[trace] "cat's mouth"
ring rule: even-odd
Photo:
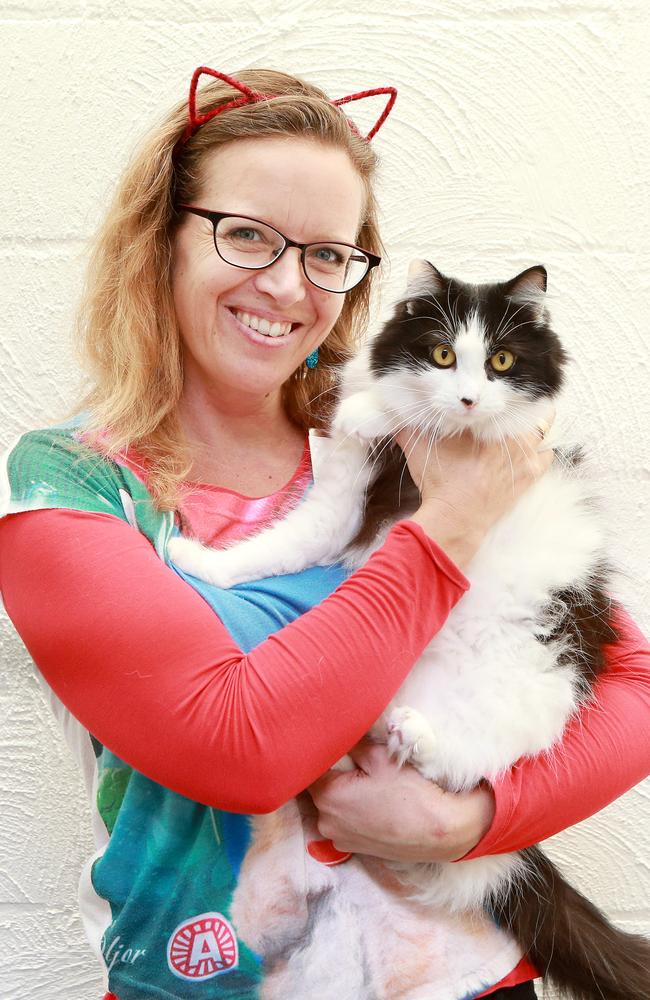
[[[456,411],[454,415],[462,422],[469,424],[486,421],[488,418],[483,409],[476,402],[472,407],[468,407],[462,404]]]

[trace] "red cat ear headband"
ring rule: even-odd
[[[234,78],[209,67],[201,66],[196,69],[192,77],[188,101],[189,117],[188,124],[178,143],[179,147],[184,145],[202,125],[224,111],[244,105],[271,99],[277,95],[269,95],[258,93]],[[205,73],[221,80],[240,92],[243,95],[203,114],[197,113],[196,106],[196,94],[199,77]],[[356,93],[329,102],[336,107],[368,97],[385,94],[390,96],[381,114],[364,139],[368,142],[374,137],[390,113],[397,97],[397,90],[392,87],[382,87]],[[349,125],[359,134],[351,120]]]

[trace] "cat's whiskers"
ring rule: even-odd
[[[378,449],[373,445],[370,449],[366,458],[359,472],[355,478],[355,486],[361,472],[365,469],[369,461],[373,461],[367,478],[370,482],[374,469],[386,450],[394,442],[394,435],[410,426],[414,428],[409,441],[417,430],[421,421],[418,419],[425,411],[421,405],[421,401],[416,401],[399,414],[402,419],[397,422],[392,429],[392,434],[379,442],[380,446]]]
[[[334,454],[351,438],[357,436],[357,430],[353,430],[342,436],[341,441],[338,441],[334,449],[333,454]],[[367,423],[375,419],[375,414],[369,414],[366,418],[362,419],[357,425],[357,429],[363,427],[365,423]],[[390,434],[394,436],[402,427],[399,424],[391,426]],[[413,404],[414,407],[421,406],[419,401]]]
[[[494,338],[494,342],[497,343],[515,329],[525,326],[532,325],[531,321],[527,320],[514,326],[513,325],[516,316],[529,304],[524,302],[510,315],[509,307],[504,314],[495,332]],[[507,321],[506,328],[501,332],[504,321]]]
[[[370,443],[369,450],[359,472],[355,478],[355,486],[361,471],[362,473],[369,463],[371,463],[369,472],[367,478],[369,483],[371,481],[373,472],[375,467],[385,452],[395,441],[391,435],[377,441],[377,444]],[[409,421],[406,420],[396,426],[394,433],[399,433],[399,431],[409,426]]]
[[[404,356],[406,362],[403,368],[397,367],[383,369],[378,373],[377,378],[388,377],[397,373],[410,376],[420,371],[425,375],[430,372],[431,366],[422,361],[415,363],[412,357],[403,346],[396,355],[396,357]],[[430,394],[430,389],[409,384],[409,392],[417,392]]]
[[[430,405],[430,397],[429,393],[423,392],[426,398],[424,402],[420,399],[412,401],[408,406],[400,408],[396,415],[398,422],[392,430],[393,435],[410,426],[412,427],[414,432],[423,428],[426,429],[428,423],[431,415],[436,416],[440,413],[444,413],[443,409],[439,406],[434,408]]]
[[[368,482],[371,482],[375,467],[385,452],[393,442],[393,439],[389,437],[381,441],[377,446],[372,448],[367,455],[361,468],[355,479],[355,484],[362,471],[371,463],[367,477]]]
[[[425,460],[423,474],[425,474],[432,448],[436,446],[436,457],[437,455],[437,449],[438,431],[444,420],[445,412],[442,408],[438,408],[438,413],[433,414],[433,423],[428,422],[424,422],[420,429],[415,441],[411,449],[411,452],[425,433],[429,434],[429,444]],[[408,466],[408,459],[411,453],[407,449],[413,438],[415,430],[409,438],[404,447],[404,452],[405,460],[400,479],[399,488],[399,497],[401,501],[401,486],[405,470]]]
[[[454,318],[450,313],[446,313],[441,304],[434,298],[426,296],[424,301],[430,302],[437,310],[442,318],[442,325],[449,333],[451,338],[455,337],[456,333],[452,325]],[[413,320],[430,319],[435,321],[437,317],[429,316],[422,316],[418,315],[404,320],[406,322]]]
[[[534,325],[530,321],[526,320],[516,324],[510,324],[501,332],[499,336],[494,338],[493,343],[496,344],[513,334],[518,330],[522,329],[525,327]],[[541,357],[547,352],[537,350],[537,355]]]
[[[457,295],[452,308],[452,318],[453,322],[455,322],[457,330],[460,329],[460,318],[458,312],[458,305],[460,296]]]
[[[453,323],[453,316],[452,309],[450,301],[451,286],[450,283],[447,287],[447,305],[448,313],[452,318]]]
[[[418,429],[416,428],[410,436],[404,447],[404,460],[398,486],[398,507],[401,506],[401,492],[403,479],[408,467],[408,459],[425,432],[425,428],[423,427]],[[406,451],[416,433],[417,435],[410,452]]]
[[[400,323],[405,323],[424,320],[424,319],[428,319],[435,322],[438,321],[437,317],[424,314],[420,314],[416,316],[411,316],[401,319]],[[444,316],[444,312],[441,314]],[[447,319],[449,317],[445,317]]]
[[[422,402],[419,400],[400,411],[399,415],[402,419],[393,430],[393,435],[410,426],[413,430],[402,448],[405,454],[413,438],[417,433],[416,443],[424,433],[430,431],[432,418],[436,422],[435,426],[439,426],[444,418],[444,411],[438,406],[434,410],[429,406],[422,406]],[[379,451],[371,452],[368,457],[373,459],[373,465],[371,469],[371,475],[376,464],[382,456],[388,445],[392,443],[393,437],[386,439]],[[400,480],[400,490],[399,495],[401,499],[401,485],[406,462]]]
[[[308,403],[313,403],[329,393],[335,391],[335,387],[330,386],[319,393],[308,399]]]
[[[404,449],[402,467],[398,484],[398,500],[397,502],[398,510],[401,506],[401,499],[402,485],[405,473],[408,469],[408,458],[410,453],[405,450]],[[421,436],[422,432],[421,431],[417,436],[413,446],[414,448]],[[409,439],[409,444],[413,437],[412,433]]]
[[[495,340],[500,339],[499,334],[503,325],[506,321],[510,324],[522,309],[525,307],[526,303],[521,303],[514,313],[510,313],[511,302],[510,301],[499,323],[495,332]]]
[[[507,445],[507,440],[498,422],[496,415],[490,415],[490,419],[496,429],[498,436],[498,441],[502,449],[506,453],[510,467],[511,473],[511,479],[513,494],[515,490],[515,480],[513,464],[509,449]]]
[[[509,407],[506,413],[502,413],[492,414],[498,425],[500,432],[505,432],[505,437],[509,437],[516,441],[519,437],[525,437],[536,429],[536,425],[533,419],[526,413],[514,407]]]
[[[411,342],[416,345],[420,341],[431,337],[432,334],[437,334],[441,336],[449,335],[450,341],[452,338],[451,332],[449,328],[431,327],[424,331]],[[410,357],[408,353],[403,347],[401,353],[403,353],[408,357]]]
[[[510,435],[511,439],[519,449],[524,457],[531,473],[534,475],[535,471],[531,461],[531,456],[534,451],[530,448],[526,448],[519,437]]]
[[[400,416],[408,414],[408,422],[412,423],[415,429],[423,428],[427,430],[431,424],[431,420],[436,418],[440,415],[444,416],[446,412],[445,408],[439,405],[433,406],[431,403],[429,394],[427,393],[426,405],[422,405],[422,400],[415,400],[411,405],[400,410]]]
[[[441,465],[438,456],[437,445],[439,438],[437,431],[441,425],[444,419],[444,413],[442,413],[434,426],[430,435],[429,443],[423,469],[423,479],[426,473],[432,449],[435,448],[436,458],[439,467]]]

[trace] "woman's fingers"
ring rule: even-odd
[[[494,796],[489,788],[480,786],[471,792],[455,794],[446,792],[437,785],[421,776],[412,766],[400,767],[389,756],[386,746],[364,739],[349,752],[357,767],[356,771],[330,771],[311,785],[309,790],[318,812],[318,831],[324,837],[331,840],[337,850],[405,861],[451,861],[463,856],[479,841],[491,824],[494,813]]]
[[[403,430],[395,438],[405,454],[411,476],[419,489],[423,503],[442,503],[461,524],[471,524],[484,532],[513,506],[516,501],[548,468],[553,460],[553,450],[544,446],[553,421],[554,409],[550,408],[542,416],[539,428],[523,436],[495,441],[481,441],[467,432],[433,441]]]

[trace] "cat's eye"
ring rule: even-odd
[[[453,350],[447,345],[443,344],[439,344],[432,350],[432,358],[434,362],[438,367],[445,368],[451,367],[456,362],[456,356]]]
[[[505,372],[512,368],[515,362],[515,357],[513,353],[507,350],[501,350],[494,354],[488,359],[493,369],[497,372]]]

